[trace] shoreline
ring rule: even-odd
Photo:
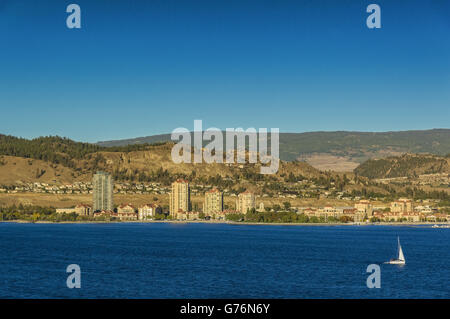
[[[424,226],[443,225],[450,226],[450,222],[421,222],[417,223],[405,222],[404,223],[398,222],[388,222],[366,223],[271,223],[249,222],[219,221],[211,221],[191,220],[187,221],[177,220],[157,220],[135,221],[63,221],[59,222],[45,221],[34,221],[36,222],[25,220],[4,220],[0,222],[1,223],[35,224],[108,224],[139,223],[143,224],[148,223],[160,223],[183,224],[218,224],[241,225],[252,225],[259,226],[263,225],[272,226]]]

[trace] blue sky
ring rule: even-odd
[[[281,132],[299,132],[325,130],[383,131],[440,128],[449,128],[450,116],[450,6],[448,1],[347,1],[244,1],[223,0],[205,1],[92,1],[44,1],[0,1],[0,133],[30,138],[45,135],[59,135],[82,141],[91,141],[128,138],[170,132],[177,127],[193,128],[193,119],[202,119],[205,127],[279,127]],[[71,3],[79,4],[82,11],[82,30],[66,28],[66,6]],[[366,28],[366,6],[375,2],[381,6],[382,29]]]

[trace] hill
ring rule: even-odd
[[[277,175],[263,177],[259,172],[259,164],[200,164],[188,163],[174,164],[171,158],[173,143],[145,144],[126,146],[106,147],[75,142],[61,137],[45,137],[33,140],[28,140],[2,136],[4,141],[0,143],[0,185],[10,185],[22,182],[41,182],[57,184],[72,183],[76,181],[89,181],[96,170],[103,170],[112,173],[114,179],[118,181],[137,182],[147,182],[156,181],[167,185],[176,178],[182,177],[205,183],[222,184],[223,186],[252,185],[255,181],[266,180],[271,181],[284,180],[288,175],[292,178],[319,178],[326,175],[304,162],[282,162]]]
[[[169,157],[173,143],[162,142],[170,135],[162,135],[126,142],[106,142],[98,144],[82,143],[59,137],[42,137],[30,140],[11,136],[0,135],[0,183],[13,183],[18,180],[29,181],[36,180],[61,183],[73,180],[89,180],[95,171],[101,169],[112,172],[117,180],[140,181],[160,180],[166,182],[174,176],[187,176],[194,174],[208,178],[219,175],[223,177],[234,177],[245,175],[247,180],[256,180],[258,167],[249,165],[244,167],[215,164],[208,165],[188,164],[174,164]],[[283,133],[280,137],[280,154],[283,161],[278,175],[291,174],[317,178],[323,174],[317,169],[352,172],[353,168],[357,167],[355,172],[361,176],[375,178],[399,176],[403,174],[418,174],[445,170],[446,167],[439,156],[427,155],[415,157],[408,156],[397,159],[392,155],[400,155],[411,150],[421,153],[431,150],[438,154],[450,152],[450,130],[435,130],[377,133],[343,132]],[[365,161],[373,158],[388,158],[384,161]]]
[[[368,177],[396,176],[405,174],[405,165],[396,163],[403,161],[410,163],[407,168],[417,174],[448,170],[448,158],[432,155],[405,155],[395,160],[391,158],[386,161],[370,161],[361,165],[357,171],[359,177],[352,173],[341,173],[321,171],[304,162],[298,161],[281,161],[278,174],[268,175],[260,175],[260,164],[203,164],[186,163],[174,164],[171,158],[172,143],[162,143],[151,145],[143,144],[127,146],[107,147],[97,145],[93,147],[80,145],[73,141],[56,137],[49,137],[28,141],[19,140],[18,146],[14,144],[15,138],[10,138],[8,147],[0,147],[4,153],[16,153],[24,156],[0,155],[0,189],[15,191],[1,195],[0,203],[6,204],[15,202],[41,204],[49,199],[50,194],[44,198],[42,192],[30,194],[20,193],[21,189],[28,189],[29,185],[19,185],[23,183],[43,182],[53,185],[73,184],[77,182],[91,182],[93,173],[99,170],[110,172],[116,182],[117,187],[127,189],[137,187],[136,184],[156,182],[163,186],[169,186],[171,182],[178,178],[185,178],[198,188],[192,195],[197,197],[197,204],[201,206],[202,187],[215,186],[234,193],[239,193],[246,189],[251,190],[267,199],[279,197],[279,201],[301,194],[306,198],[325,199],[328,193],[344,191],[351,196],[381,197],[386,196],[408,196],[407,189],[410,185],[402,186],[392,184],[386,185],[372,182]],[[76,194],[54,193],[51,203],[58,207],[64,207],[78,200],[89,200],[89,194],[84,194],[79,199]],[[139,197],[139,193],[127,193],[120,194],[121,202],[149,200],[148,196]],[[167,194],[155,192],[153,196],[167,204]],[[31,150],[21,145],[31,142]],[[47,147],[36,147],[35,142]],[[421,160],[405,160],[410,157]],[[430,194],[423,193],[424,198]]]
[[[382,158],[399,155],[406,153],[427,153],[439,155],[444,155],[450,153],[450,129],[425,130],[390,132],[349,132],[345,131],[327,132],[292,133],[280,133],[280,158],[285,161],[301,160],[306,162],[321,170],[351,171],[361,163],[372,158]],[[98,142],[97,145],[105,147],[135,145],[146,143],[165,142],[170,141],[170,133],[132,139]]]
[[[445,157],[428,154],[405,154],[400,156],[384,158],[385,159],[372,159],[365,162],[358,166],[354,171],[358,175],[370,178],[383,178],[406,177],[415,177],[422,174],[450,173],[450,156],[448,155]]]
[[[81,174],[74,169],[60,165],[45,161],[27,158],[11,156],[2,156],[0,158],[0,185],[16,185],[22,183],[42,182],[51,184],[56,183],[60,184],[71,183],[74,181],[87,181],[90,177],[85,174]]]

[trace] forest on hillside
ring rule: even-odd
[[[429,155],[406,154],[401,156],[384,158],[385,159],[370,159],[358,166],[354,171],[358,175],[373,179],[374,178],[414,177],[416,177],[421,174],[425,174],[446,173],[450,172],[450,167],[447,160],[450,159],[450,154],[444,157]]]
[[[14,156],[41,160],[52,163],[61,165],[72,168],[76,168],[75,160],[85,159],[90,154],[101,151],[116,152],[127,152],[145,150],[148,146],[156,144],[142,144],[121,146],[105,147],[89,143],[77,142],[67,138],[56,136],[39,137],[31,140],[7,135],[0,135],[0,155]]]

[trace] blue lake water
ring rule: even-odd
[[[93,224],[30,224],[0,223],[0,298],[450,298],[450,229],[433,229],[429,227],[361,226],[277,226],[210,224],[128,223]],[[381,288],[368,289],[366,285],[368,264],[381,264]],[[81,289],[69,289],[66,285],[68,264],[78,264],[81,269]],[[398,235],[400,237],[407,263],[404,267],[382,264],[396,255]]]

